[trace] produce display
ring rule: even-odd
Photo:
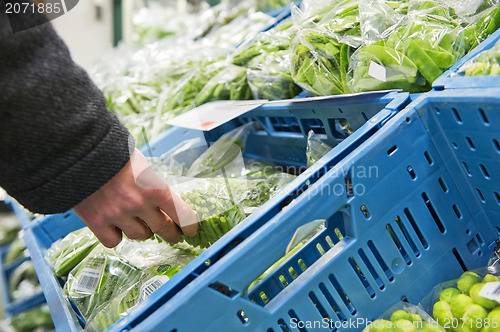
[[[12,332],[46,332],[54,330],[54,325],[47,303],[42,305],[18,314],[10,318],[9,323],[11,329],[12,327]],[[5,332],[9,332],[11,331],[7,326]]]
[[[431,0],[304,0],[299,8],[292,4],[292,16],[269,30],[261,32],[277,19],[263,13],[289,3],[257,0],[246,4],[242,2],[233,8],[225,1],[215,6],[202,8],[201,13],[178,15],[174,12],[151,9],[140,11],[134,21],[134,49],[117,48],[95,67],[92,77],[104,92],[108,106],[128,128],[140,147],[164,131],[170,119],[203,104],[217,100],[282,99],[295,98],[301,91],[310,96],[335,95],[379,90],[396,89],[416,93],[430,90],[434,80],[500,27],[500,7],[489,1],[476,1],[469,7],[461,2]],[[200,228],[194,237],[183,235],[180,243],[172,245],[155,236],[142,242],[125,238],[115,249],[105,248],[87,228],[80,229],[55,242],[45,253],[45,259],[63,285],[65,295],[86,323],[85,331],[104,331],[165,284],[188,264],[296,178],[274,165],[244,158],[246,143],[256,126],[254,121],[230,131],[202,149],[193,141],[185,141],[152,162],[152,167],[195,212]],[[466,271],[460,278],[439,289],[430,311],[404,302],[372,322],[363,332],[402,331],[434,331],[497,332],[500,328],[484,322],[500,321],[500,303],[484,296],[484,289],[500,285],[500,276]],[[460,75],[496,75],[500,73],[500,50],[498,45],[469,61],[460,71]],[[21,284],[33,281],[34,288],[38,283],[33,266],[27,260],[11,275],[10,285],[14,298],[22,298]],[[22,257],[26,247],[16,237],[20,226],[2,225],[0,237],[6,244],[14,241],[6,257],[8,263]],[[333,149],[311,130],[307,138],[306,158],[308,168]],[[250,285],[250,290],[269,276],[309,241],[309,237],[287,252]],[[32,331],[32,326],[22,326],[32,314],[27,312],[11,321],[19,325],[15,331]],[[335,129],[346,137],[354,132],[347,121],[338,121]],[[34,323],[50,328],[49,320],[41,320],[51,313],[40,311]]]
[[[195,107],[211,101],[226,100],[266,99],[271,100],[293,98],[303,90],[310,95],[327,95],[390,89],[402,89],[409,92],[424,92],[430,89],[433,81],[493,32],[500,26],[500,9],[487,0],[470,3],[415,0],[330,0],[312,1],[304,0],[299,8],[292,6],[292,16],[268,31],[257,33],[276,21],[253,9],[254,3],[232,3],[226,0],[211,8],[202,8],[199,14],[167,15],[168,19],[158,19],[170,27],[160,34],[153,26],[150,33],[146,25],[157,19],[147,20],[148,10],[138,14],[145,25],[140,33],[141,47],[136,50],[120,48],[95,66],[93,77],[107,97],[108,106],[128,128],[141,146],[167,128],[166,121]],[[470,72],[481,72],[479,68]],[[149,39],[148,35],[158,35]]]
[[[18,233],[18,235],[13,241],[9,247],[7,252],[3,260],[5,265],[6,264],[10,264],[21,258],[29,256],[29,253],[27,253],[26,246],[23,239],[22,238],[21,233]]]
[[[433,306],[432,312],[434,317],[442,326],[459,331],[498,331],[500,328],[500,303],[496,300],[495,292],[500,285],[500,277],[492,274],[487,274],[481,277],[478,273],[471,271],[467,271],[456,281],[444,284],[438,292],[439,297]]]
[[[12,299],[14,301],[22,300],[33,295],[41,292],[42,290],[38,280],[38,278],[32,262],[31,260],[27,260],[18,266],[11,274],[9,280],[9,288]]]

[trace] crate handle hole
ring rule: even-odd
[[[244,324],[248,324],[249,320],[249,318],[248,318],[243,310],[239,310],[237,313],[238,318],[239,318],[243,325]]]
[[[468,234],[469,236],[471,232],[468,228],[466,231],[467,236]]]

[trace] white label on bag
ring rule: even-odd
[[[479,294],[481,297],[499,302],[500,302],[500,282],[489,282],[484,285],[480,291]]]
[[[101,271],[89,268],[84,268],[80,273],[77,278],[72,288],[76,292],[87,294],[93,294],[98,283],[101,275]]]
[[[386,82],[386,71],[385,67],[373,61],[371,61],[369,69],[368,74],[369,75],[376,79],[381,81]]]
[[[139,303],[143,301],[150,295],[159,288],[170,279],[166,276],[154,276],[143,284],[140,289]]]

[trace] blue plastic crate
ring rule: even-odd
[[[212,266],[153,312],[141,324],[129,326],[141,331],[322,331],[322,320],[331,321],[332,331],[346,321],[345,330],[363,330],[365,321],[375,319],[391,306],[402,299],[417,303],[439,282],[455,278],[465,270],[484,266],[500,232],[500,89],[433,91],[418,98],[353,151],[341,158],[339,149],[335,149],[325,156],[324,163],[317,164],[308,172],[309,186],[284,208],[269,216],[268,220]],[[284,254],[288,243],[299,226],[316,219],[325,219],[327,227],[248,292],[249,285]],[[300,327],[299,322],[310,322],[310,328]]]
[[[262,129],[255,132],[249,137],[245,153],[248,157],[277,161],[284,164],[295,165],[306,165],[305,149],[307,130],[312,124],[317,128],[322,122],[325,139],[332,143],[337,143],[335,161],[338,162],[383,126],[385,122],[409,102],[409,93],[377,92],[367,94],[339,96],[328,99],[300,103],[280,102],[266,104],[210,132],[205,132],[174,127],[170,128],[142,150],[147,155],[158,156],[174,147],[185,139],[198,138],[212,142],[225,132],[252,119],[259,121]],[[307,170],[244,221],[233,229],[177,274],[168,282],[113,326],[109,331],[119,331],[126,327],[135,326],[153,312],[162,306],[184,288],[190,288],[193,281],[205,275],[218,260],[232,252],[243,241],[274,217],[297,193],[306,188],[319,167],[327,161],[334,163],[330,158],[323,158],[317,165]],[[61,331],[81,331],[78,320],[61,288],[61,280],[57,278],[43,258],[44,251],[56,241],[72,231],[84,227],[81,221],[73,212],[37,218],[25,232],[24,238],[33,260],[57,329]],[[337,136],[332,126],[336,119],[347,119],[354,129],[360,128],[345,140]],[[277,130],[273,124],[276,119],[293,118],[297,124],[291,130]],[[270,156],[267,146],[274,146],[275,154]]]
[[[40,304],[46,302],[42,292],[35,294],[24,299],[15,301],[12,299],[9,284],[9,279],[15,269],[31,258],[27,257],[21,258],[9,264],[4,264],[4,258],[10,246],[5,246],[0,248],[0,289],[3,307],[7,317],[20,313],[35,307]]]
[[[485,88],[500,87],[500,77],[495,75],[491,76],[469,76],[457,75],[457,73],[462,67],[466,63],[474,57],[482,52],[490,49],[497,43],[500,38],[500,30],[498,30],[491,35],[460,60],[453,66],[433,82],[433,89],[438,90],[457,88],[463,89],[466,88]]]
[[[15,200],[11,197],[7,195],[5,202],[12,210],[18,219],[22,229],[26,228],[31,223],[32,219],[28,211]]]

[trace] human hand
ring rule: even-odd
[[[194,236],[198,229],[197,217],[191,208],[177,195],[171,191],[167,185],[152,169],[143,154],[137,148],[132,155],[130,161],[108,182],[97,191],[74,207],[73,210],[96,236],[103,245],[111,248],[119,244],[122,238],[122,230],[129,239],[143,240],[149,238],[155,233],[168,242],[175,243],[179,241],[183,233],[189,236]]]

